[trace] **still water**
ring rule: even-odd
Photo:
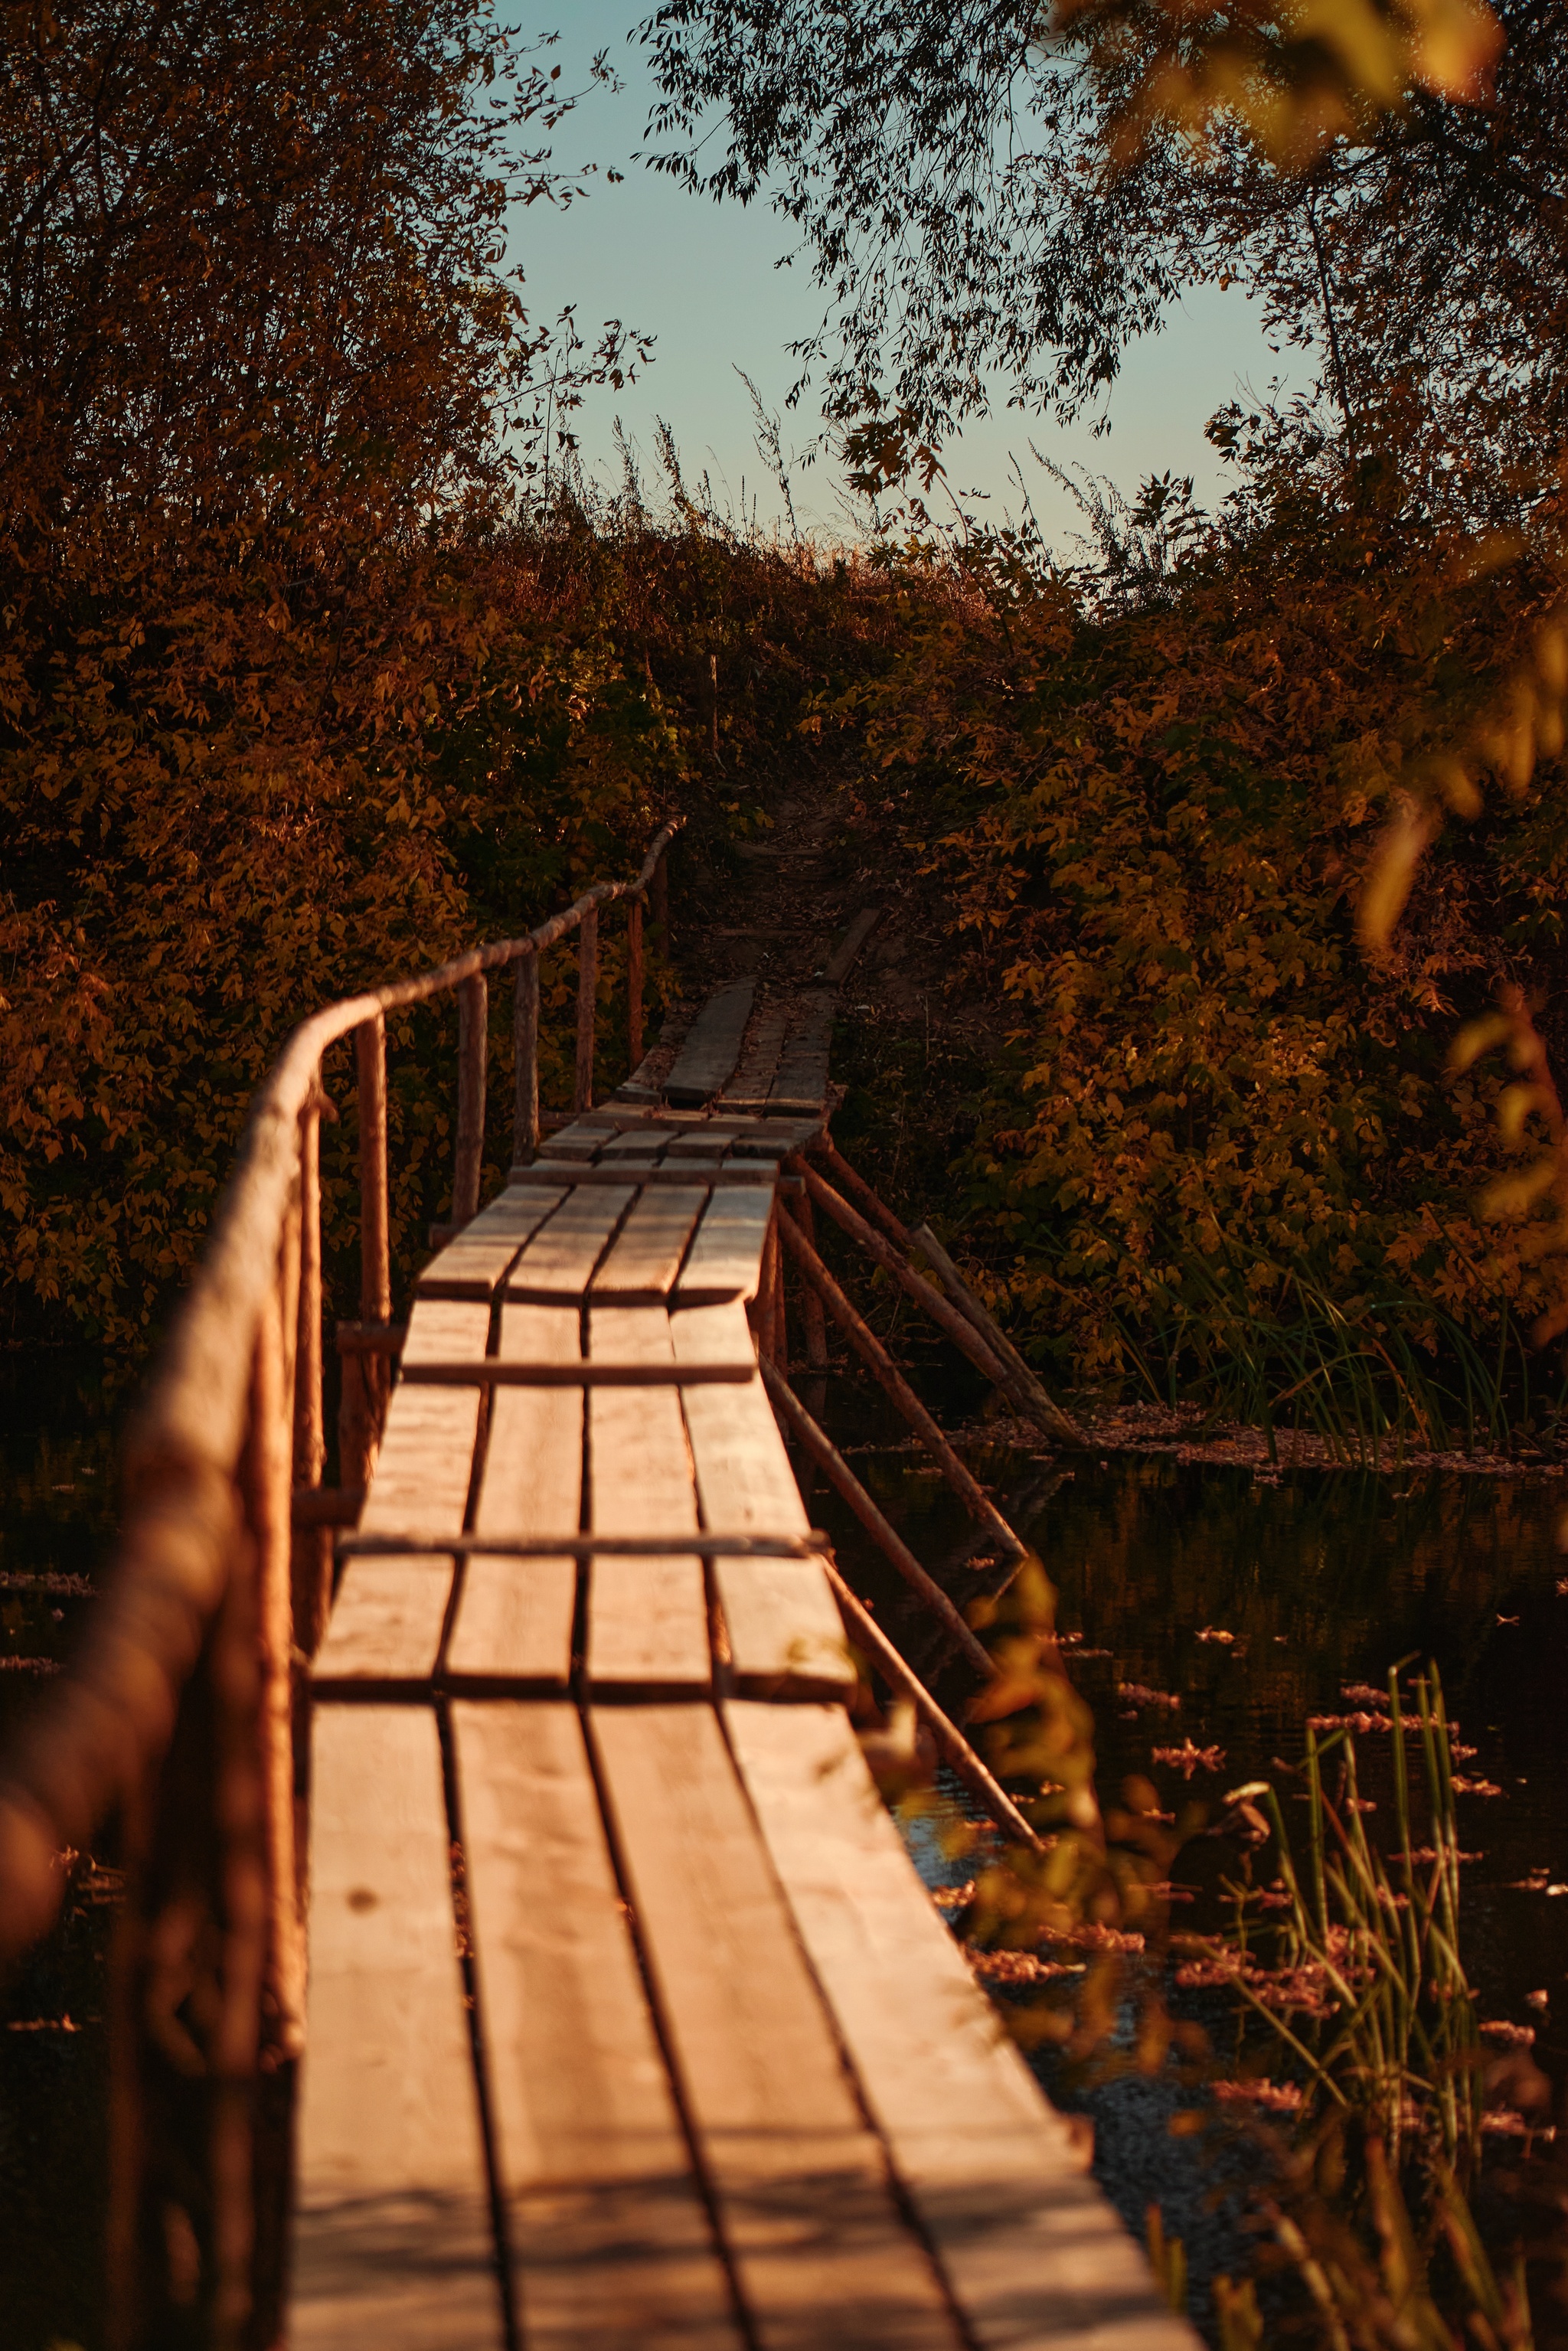
[[[1501,1792],[1460,1799],[1465,1868],[1464,1952],[1486,2014],[1534,2026],[1537,2055],[1559,2087],[1568,2059],[1568,1901],[1549,1889],[1568,1886],[1568,1560],[1555,1544],[1564,1481],[1430,1474],[1286,1473],[1277,1483],[1157,1457],[1088,1456],[1069,1466],[981,1443],[969,1458],[1044,1560],[1057,1588],[1074,1677],[1094,1711],[1103,1788],[1145,1772],[1172,1812],[1191,1798],[1215,1808],[1225,1791],[1300,1756],[1306,1717],[1345,1711],[1345,1686],[1378,1683],[1399,1658],[1435,1659],[1472,1759],[1465,1772]],[[105,2089],[103,1962],[112,1915],[113,1872],[82,1863],[59,1934],[0,1988],[0,2306],[5,2351],[98,2350],[100,2328]],[[0,1727],[42,1687],[91,1605],[91,1580],[110,1525],[116,1408],[92,1361],[66,1356],[0,1361]],[[1071,2082],[1048,2057],[1038,2062],[1055,2095],[1092,2116],[1097,2175],[1139,2233],[1151,2199],[1188,2247],[1202,2317],[1206,2275],[1246,2258],[1227,2183],[1166,2126],[1187,2095],[1166,2081]],[[915,1552],[939,1572],[962,1552],[968,1531],[956,1503],[856,1383],[831,1378],[821,1408]],[[918,1657],[925,1633],[890,1572],[831,1496],[815,1492],[810,1507],[888,1629]],[[1198,1838],[1175,1866],[1193,1925],[1209,1927],[1222,1848]],[[916,1862],[934,1886],[961,1877],[930,1819],[909,1829]],[[1223,1759],[1186,1775],[1151,1754],[1187,1741]],[[927,1398],[950,1423],[968,1398],[943,1392],[933,1366]],[[1180,1704],[1125,1698],[1132,1687]]]
[[[1069,1670],[1093,1710],[1101,1792],[1110,1801],[1130,1772],[1152,1779],[1167,1813],[1198,1802],[1217,1820],[1226,1791],[1255,1777],[1275,1781],[1291,1814],[1286,1766],[1301,1762],[1307,1718],[1349,1712],[1346,1687],[1383,1687],[1390,1666],[1435,1662],[1465,1748],[1464,1776],[1484,1792],[1460,1797],[1463,1953],[1484,2017],[1530,2027],[1561,2111],[1568,2058],[1568,1564],[1556,1538],[1568,1497],[1562,1479],[1305,1471],[1260,1479],[1245,1470],[1180,1465],[1169,1457],[1092,1456],[1069,1467],[982,1445],[967,1457],[1039,1552],[1057,1589]],[[1151,2202],[1186,2247],[1193,2276],[1192,2315],[1207,2318],[1207,2277],[1248,2264],[1239,2199],[1225,2191],[1241,2151],[1216,2159],[1213,2141],[1173,2137],[1168,2124],[1193,2095],[1172,2078],[1083,2081],[1049,2053],[1032,2061],[1057,2100],[1092,2117],[1097,2177],[1140,2236]],[[852,1464],[923,1560],[956,1562],[967,1530],[946,1490],[872,1413]],[[811,1502],[889,1630],[917,1652],[924,1635],[909,1600],[832,1499],[818,1491]],[[1174,1864],[1173,1928],[1213,1932],[1222,1922],[1218,1882],[1239,1860],[1233,1842],[1198,1835]],[[945,1856],[940,1813],[906,1830],[916,1863],[934,1887],[963,1879],[974,1865]],[[1358,1741],[1364,1793],[1385,1813],[1391,1808],[1386,1739]],[[1226,2043],[1216,2001],[1174,2000]],[[1153,1757],[1191,1742],[1209,1761],[1184,1770]],[[974,1811],[952,1790],[953,1813]]]
[[[0,2336],[8,2351],[49,2351],[56,2346],[97,2346],[100,2337],[107,2073],[103,2017],[105,1959],[113,1914],[114,1876],[81,1856],[57,1933],[0,1984]],[[115,1415],[100,1359],[64,1351],[52,1354],[0,1354],[0,1731],[14,1722],[57,1667],[91,1604],[92,1581],[112,1523]]]

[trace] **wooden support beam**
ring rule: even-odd
[[[325,1099],[319,1085],[300,1116],[300,1243],[293,1408],[292,1583],[293,1644],[307,1656],[313,1655],[325,1629],[331,1586],[331,1552],[320,1520],[314,1527],[301,1518],[301,1496],[319,1494],[326,1457],[323,1343],[323,1291],[320,1210],[319,1125]]]
[[[654,943],[660,954],[667,962],[672,952],[669,911],[669,853],[667,848],[659,857],[654,864],[649,885],[650,919]]]
[[[488,1041],[488,997],[486,977],[481,972],[464,981],[458,990],[458,1107],[455,1154],[452,1223],[458,1229],[473,1218],[478,1208],[484,1142]]]
[[[988,1681],[993,1672],[992,1660],[946,1593],[935,1583],[888,1521],[827,1435],[769,1363],[759,1366],[770,1399],[789,1433],[797,1437],[897,1571],[936,1616],[981,1677]]]
[[[824,1125],[810,1138],[808,1147],[823,1162],[837,1181],[840,1189],[858,1203],[863,1212],[906,1254],[915,1246],[908,1229],[841,1154]]]
[[[391,1306],[385,1018],[380,1010],[355,1029],[361,1225],[361,1311],[363,1322],[383,1324],[390,1321]],[[386,1372],[372,1359],[358,1358],[344,1362],[340,1404],[340,1459],[344,1485],[367,1485],[379,1445],[389,1388]]]
[[[527,1165],[538,1155],[540,1137],[538,1072],[539,981],[538,954],[532,951],[518,959],[516,968],[514,1011],[515,1105],[513,1133],[513,1160],[516,1165]]]
[[[788,1164],[800,1172],[809,1196],[930,1316],[992,1384],[1006,1394],[1009,1377],[1001,1361],[981,1337],[967,1317],[928,1282],[921,1279],[904,1257],[799,1154],[794,1154]]]
[[[391,1311],[388,1205],[386,1046],[384,1014],[378,1012],[355,1030],[361,1206],[361,1316],[365,1322],[387,1322]]]
[[[808,1368],[816,1372],[825,1371],[829,1364],[824,1307],[819,1292],[810,1284],[802,1280],[800,1291]],[[779,1212],[791,1215],[810,1243],[815,1248],[814,1213],[809,1189],[781,1204]]]
[[[1005,1391],[1025,1412],[1063,1442],[1081,1447],[1087,1442],[1083,1433],[1052,1399],[1038,1377],[967,1282],[929,1227],[925,1223],[914,1230],[912,1241],[940,1275],[956,1304],[1008,1370],[1012,1383]]]
[[[632,893],[628,902],[627,956],[627,1038],[629,1071],[635,1071],[643,1061],[644,1048],[644,1009],[643,903],[641,894]]]
[[[778,1227],[801,1270],[902,1413],[921,1437],[946,1479],[968,1509],[1010,1551],[1021,1556],[1028,1550],[957,1456],[941,1430],[805,1238],[792,1220],[781,1219]]]
[[[912,1703],[931,1729],[944,1757],[1008,1838],[1041,1855],[1049,1849],[1045,1840],[1034,1830],[977,1754],[852,1590],[831,1560],[823,1563],[850,1637],[889,1687]]]
[[[579,966],[574,1094],[574,1111],[579,1113],[592,1108],[598,968],[598,908],[590,907],[581,917],[579,939]]]

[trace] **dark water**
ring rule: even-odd
[[[1463,1768],[1503,1792],[1461,1799],[1461,1838],[1480,1857],[1465,1869],[1464,1953],[1486,2015],[1530,2023],[1555,2083],[1568,2071],[1568,1559],[1555,1546],[1563,1481],[1310,1472],[1259,1483],[1247,1472],[1119,1456],[1064,1465],[982,1447],[970,1458],[1042,1556],[1061,1596],[1061,1625],[1083,1652],[1073,1673],[1094,1711],[1103,1788],[1146,1772],[1172,1812],[1300,1757],[1307,1715],[1344,1711],[1346,1683],[1376,1683],[1406,1655],[1435,1659],[1472,1759]],[[98,2346],[104,2159],[103,1959],[112,1911],[112,1876],[78,1866],[60,1933],[0,1987],[0,2344],[8,2351]],[[114,1411],[94,1364],[64,1356],[0,1363],[0,1727],[31,1699],[80,1625],[110,1521]],[[1172,2078],[1071,2082],[1052,2058],[1039,2061],[1054,2095],[1092,2114],[1099,2177],[1138,2232],[1151,2199],[1186,2245],[1197,2282],[1247,2259],[1227,2182],[1166,2126],[1190,2095]],[[918,1555],[939,1571],[969,1532],[958,1507],[860,1384],[833,1377],[821,1408]],[[888,1628],[917,1655],[925,1632],[897,1582],[833,1499],[818,1491],[810,1506]],[[1173,1872],[1197,1896],[1179,1923],[1216,1924],[1210,1897],[1225,1849],[1198,1838]],[[967,1874],[944,1857],[936,1820],[910,1828],[915,1857],[934,1886]],[[1222,1767],[1186,1777],[1150,1755],[1184,1740],[1223,1750]],[[934,1366],[928,1394],[949,1423],[970,1400]],[[1132,1684],[1180,1698],[1177,1708],[1126,1704],[1117,1688]],[[1369,1794],[1383,1804],[1375,1740],[1365,1741]]]
[[[105,2178],[106,2047],[103,2024],[104,1962],[112,1915],[113,1876],[83,1855],[74,1870],[58,1932],[0,1982],[0,2340],[8,2351],[50,2351],[99,2341]],[[91,1603],[91,1579],[111,1525],[115,1415],[106,1391],[101,1361],[63,1353],[26,1358],[0,1353],[0,1730],[9,1727],[49,1678]]]
[[[1058,1590],[1072,1677],[1093,1708],[1101,1790],[1111,1797],[1129,1772],[1152,1778],[1167,1812],[1197,1801],[1217,1816],[1225,1791],[1301,1761],[1307,1717],[1346,1712],[1345,1685],[1379,1685],[1399,1660],[1435,1661],[1469,1758],[1462,1772],[1501,1792],[1459,1797],[1460,1843],[1476,1856],[1463,1870],[1462,1950],[1485,2017],[1530,2025],[1560,2102],[1568,2068],[1568,1563],[1556,1541],[1568,1497],[1560,1479],[1301,1472],[1265,1483],[1246,1471],[1178,1465],[1168,1458],[1107,1457],[1065,1467],[984,1447],[968,1457],[1039,1551]],[[1247,2266],[1239,2211],[1211,2144],[1171,2137],[1170,2117],[1193,2099],[1174,2075],[1083,2083],[1048,2053],[1034,2062],[1058,2101],[1092,2116],[1097,2175],[1138,2234],[1152,2201],[1189,2252],[1195,2317],[1206,2316],[1206,2277]],[[923,1561],[956,1556],[967,1533],[957,1505],[901,1443],[880,1447],[881,1413],[844,1399],[863,1419],[854,1465]],[[831,1497],[817,1494],[812,1515],[829,1526],[889,1630],[919,1653],[917,1611]],[[1172,1877],[1190,1901],[1173,1910],[1173,1926],[1212,1932],[1221,1922],[1217,1881],[1238,1859],[1232,1844],[1198,1836],[1182,1851]],[[907,1829],[915,1861],[934,1886],[963,1879],[973,1865],[946,1857],[940,1814]],[[1358,1741],[1364,1792],[1386,1814],[1392,1802],[1385,1740]],[[1189,1775],[1152,1757],[1186,1740],[1221,1755]],[[1213,1999],[1184,2003],[1226,2044]],[[1124,1699],[1132,1685],[1180,1699],[1174,1708]]]

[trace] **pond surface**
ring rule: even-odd
[[[1465,1957],[1487,2015],[1534,2026],[1537,2055],[1559,2085],[1568,2064],[1568,1901],[1548,1888],[1568,1888],[1568,1560],[1555,1546],[1563,1481],[1430,1474],[1284,1473],[1276,1484],[1237,1471],[1122,1455],[1051,1461],[982,1445],[969,1456],[1057,1583],[1073,1677],[1093,1709],[1103,1789],[1135,1771],[1153,1779],[1166,1809],[1205,1801],[1301,1754],[1307,1716],[1344,1712],[1346,1684],[1378,1684],[1399,1658],[1435,1659],[1472,1759],[1464,1769],[1502,1792],[1462,1798]],[[104,2163],[103,1965],[112,1912],[112,1873],[78,1866],[61,1931],[0,1989],[0,2335],[8,2351],[99,2346]],[[114,1406],[90,1358],[0,1359],[0,1727],[30,1700],[81,1623],[111,1522]],[[1201,2318],[1207,2274],[1246,2264],[1236,2204],[1192,2142],[1169,2136],[1169,2116],[1191,2098],[1172,2079],[1072,2083],[1048,2056],[1037,2061],[1054,2095],[1093,2117],[1096,2173],[1139,2234],[1151,2199],[1188,2248]],[[964,1550],[969,1531],[956,1504],[859,1381],[831,1376],[820,1408],[920,1558],[939,1573]],[[835,1500],[818,1489],[810,1505],[887,1628],[918,1657],[927,1635],[902,1587]],[[1217,1924],[1211,1892],[1227,1850],[1199,1839],[1176,1865],[1195,1926]],[[912,1850],[930,1884],[954,1883],[973,1865],[945,1859],[936,1819],[911,1827]],[[950,1424],[970,1399],[938,1365],[925,1378],[928,1398]],[[1187,1740],[1224,1760],[1186,1774],[1151,1755]],[[1131,1687],[1180,1699],[1174,1707],[1119,1696]],[[1369,1794],[1382,1798],[1368,1740]]]
[[[107,2052],[104,2028],[105,1962],[113,1914],[114,1874],[80,1856],[57,1933],[0,1983],[0,2337],[8,2351],[46,2351],[77,2344],[95,2351],[100,2336],[106,2151]],[[13,1724],[57,1667],[91,1603],[92,1581],[112,1527],[114,1445],[117,1421],[99,1358],[65,1350],[26,1356],[0,1353],[0,1732]]]
[[[1556,1538],[1568,1497],[1561,1479],[1300,1471],[1277,1478],[1126,1454],[1053,1461],[981,1446],[967,1456],[1041,1558],[1058,1591],[1067,1667],[1093,1711],[1101,1790],[1109,1802],[1130,1772],[1151,1779],[1167,1813],[1202,1802],[1218,1818],[1224,1792],[1254,1777],[1291,1785],[1279,1765],[1301,1762],[1308,1718],[1352,1711],[1346,1686],[1384,1687],[1390,1666],[1435,1662],[1463,1746],[1465,1778],[1499,1792],[1459,1796],[1463,1954],[1484,2017],[1530,2027],[1560,2103],[1568,2065],[1568,1564]],[[1093,2119],[1096,2175],[1140,2236],[1152,2201],[1189,2253],[1195,2318],[1207,2317],[1207,2277],[1248,2265],[1238,2203],[1216,2172],[1213,2145],[1170,2136],[1170,2117],[1194,2100],[1174,2077],[1081,2082],[1048,2052],[1033,2061],[1058,2102]],[[956,1562],[967,1526],[950,1493],[863,1398],[828,1396],[833,1426],[858,1413],[863,1427],[852,1464],[925,1562]],[[916,1656],[927,1639],[917,1608],[835,1499],[818,1490],[810,1505],[888,1630]],[[1239,1860],[1234,1843],[1197,1838],[1174,1865],[1173,1928],[1213,1932],[1222,1922],[1218,1879]],[[916,1863],[934,1887],[966,1878],[974,1864],[946,1857],[941,1813],[907,1830]],[[1364,1793],[1385,1814],[1391,1807],[1388,1740],[1357,1740]],[[1182,1770],[1154,1756],[1187,1743],[1212,1755]],[[1215,2029],[1217,2002],[1175,2001]],[[975,1812],[954,1788],[953,1816]]]

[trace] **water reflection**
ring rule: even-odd
[[[1538,2056],[1559,2085],[1568,2066],[1568,1905],[1542,1889],[1568,1886],[1568,1566],[1555,1541],[1563,1485],[1541,1477],[1500,1480],[1450,1474],[1288,1473],[1275,1481],[1155,1458],[1113,1456],[1056,1464],[980,1447],[968,1458],[1036,1546],[1058,1588],[1075,1680],[1094,1709],[1102,1788],[1111,1793],[1129,1771],[1147,1774],[1172,1813],[1195,1797],[1218,1814],[1224,1791],[1301,1759],[1306,1719],[1353,1709],[1345,1689],[1379,1685],[1399,1659],[1436,1660],[1469,1758],[1465,1777],[1501,1792],[1459,1798],[1464,1847],[1464,1951],[1485,2015],[1533,2025]],[[1190,2100],[1170,2081],[1074,2085],[1049,2053],[1034,2061],[1055,2096],[1094,2118],[1097,2174],[1135,2230],[1152,2199],[1188,2245],[1201,2319],[1206,2275],[1246,2264],[1235,2199],[1193,2142],[1169,2137],[1169,2116]],[[866,1415],[854,1466],[922,1558],[956,1560],[965,1540],[957,1508],[873,1413]],[[917,1609],[825,1495],[812,1501],[909,1654],[932,1654]],[[1186,1902],[1172,1923],[1207,1930],[1218,1924],[1218,1878],[1237,1859],[1229,1844],[1201,1836],[1186,1847],[1173,1874]],[[970,1866],[946,1860],[934,1823],[911,1828],[912,1849],[930,1884],[951,1883]],[[1364,1792],[1387,1812],[1387,1740],[1361,1740]],[[1180,2001],[1224,2042],[1223,2015],[1212,2002]],[[1184,1770],[1154,1758],[1189,1743],[1207,1759]]]
[[[58,1931],[0,1983],[0,2335],[9,2351],[39,2351],[72,2343],[94,2351],[101,2339],[101,2252],[106,2170],[106,2053],[103,2023],[104,1961],[112,1914],[112,1875],[80,1867]],[[111,1526],[116,1408],[99,1358],[63,1350],[0,1357],[0,1728],[8,1727],[58,1667],[92,1603],[92,1578]]]

